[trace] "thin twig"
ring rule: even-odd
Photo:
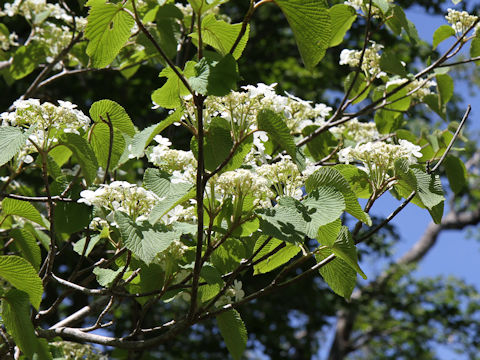
[[[453,145],[460,133],[471,111],[471,107],[472,106],[468,105],[467,109],[458,127],[445,151],[439,160],[436,164],[432,169],[430,169],[429,173],[434,173],[442,163],[446,157],[453,146]]]

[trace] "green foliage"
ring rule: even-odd
[[[146,221],[139,224],[135,223],[127,214],[120,212],[115,212],[115,220],[118,224],[124,244],[136,256],[148,265],[152,262],[157,254],[167,249],[172,242],[180,235],[177,232],[169,230],[160,225],[152,225]]]
[[[28,137],[32,134],[33,128],[24,132],[18,128],[14,127],[5,126],[0,128],[0,166],[3,165],[9,161],[24,147]]]
[[[446,25],[442,25],[437,29],[436,29],[434,34],[433,37],[433,48],[435,49],[440,43],[449,38],[455,35],[455,32],[451,26]]]
[[[91,7],[89,13],[87,26],[85,30],[85,36],[89,41],[86,52],[90,56],[93,67],[102,68],[107,66],[113,61],[127,41],[131,34],[131,29],[134,24],[134,20],[123,8],[122,4],[105,3],[100,0],[90,0],[86,5]]]
[[[259,130],[263,130],[267,132],[273,140],[279,144],[295,161],[296,157],[296,148],[293,136],[291,135],[289,130],[282,116],[269,109],[265,109],[260,111],[257,116],[257,122]]]
[[[451,155],[447,155],[444,161],[444,165],[446,173],[450,186],[450,187],[455,194],[459,194],[463,190],[464,190],[467,185],[467,178],[468,174],[464,164],[461,159],[455,156]]]
[[[33,234],[28,231],[24,229],[11,229],[11,235],[14,240],[15,238],[15,245],[18,249],[22,257],[29,261],[32,266],[38,271],[40,267],[41,261],[41,254],[40,249]]]
[[[92,104],[90,108],[90,115],[93,121],[97,123],[102,123],[113,126],[114,129],[117,129],[129,136],[134,136],[136,131],[132,122],[129,116],[123,107],[117,103],[111,100],[101,100]]]
[[[328,9],[331,21],[332,26],[331,31],[332,35],[329,46],[332,47],[339,45],[343,40],[347,32],[355,21],[357,17],[355,10],[350,6],[341,4],[337,4]]]
[[[24,352],[26,356],[32,359],[36,358],[40,360],[51,360],[52,356],[48,350],[48,346],[45,340],[36,337],[33,326],[30,320],[30,313],[29,298],[26,293],[15,289],[12,289],[2,296],[2,319],[8,331],[12,336],[19,348]]]
[[[93,150],[89,143],[85,139],[79,135],[72,133],[66,133],[61,136],[60,140],[61,144],[65,145],[76,156],[77,160],[80,165],[85,179],[89,185],[94,181],[97,175],[98,165],[97,159]]]
[[[267,273],[286,263],[298,254],[302,249],[297,245],[283,242],[277,239],[268,240],[268,238],[260,237],[255,244],[254,252],[256,252],[262,245],[263,247],[253,259],[255,261],[259,260],[284,243],[285,246],[272,255],[265,258],[254,266],[254,275]],[[267,245],[263,245],[266,241]]]
[[[4,217],[15,215],[20,216],[24,218],[34,222],[40,225],[45,225],[44,221],[39,211],[29,202],[16,199],[8,198],[2,199],[2,212]]]
[[[145,149],[155,136],[159,134],[169,126],[176,122],[179,122],[183,112],[181,108],[170,115],[165,119],[157,124],[152,125],[135,134],[132,140],[131,147],[131,152],[132,157],[139,157],[143,156]]]
[[[231,89],[235,88],[237,79],[236,67],[236,63],[233,57],[229,54],[228,54],[219,61],[205,57],[201,59],[199,63],[195,65],[195,76],[189,78],[188,80],[192,89],[203,95],[223,96],[228,94]]]
[[[247,332],[244,324],[241,318],[239,313],[235,310],[229,310],[225,312],[220,314],[216,318],[217,322],[220,332],[233,359],[237,360],[241,358],[246,347],[247,339]]]
[[[41,44],[34,42],[26,46],[22,46],[17,49],[13,58],[12,65],[10,69],[10,73],[13,79],[17,80],[21,79],[25,77],[34,71],[39,64],[43,61],[44,56],[44,49]]]
[[[446,120],[459,117],[452,68],[457,62],[453,58],[471,40],[470,56],[480,56],[478,35],[468,35],[440,58],[432,49],[461,32],[445,24],[434,33],[432,48],[421,40],[401,6],[385,0],[373,0],[370,20],[367,1],[358,7],[315,0],[288,0],[262,1],[227,4],[231,20],[219,8],[226,0],[108,2],[104,0],[88,0],[88,19],[81,18],[84,1],[63,9],[64,3],[34,4],[40,11],[30,11],[25,3],[0,13],[10,19],[0,26],[0,72],[9,87],[0,126],[1,205],[0,238],[5,255],[0,256],[2,318],[9,342],[21,349],[20,357],[44,359],[94,356],[79,343],[91,341],[114,346],[114,358],[125,359],[132,355],[126,348],[145,348],[149,357],[183,358],[196,336],[204,342],[218,342],[221,336],[233,359],[241,359],[247,347],[247,330],[236,308],[245,302],[256,301],[254,316],[263,319],[265,306],[277,312],[267,337],[254,331],[252,338],[270,349],[269,336],[286,349],[301,343],[307,351],[287,356],[308,359],[316,352],[311,329],[324,329],[325,320],[338,310],[338,299],[324,290],[327,284],[337,295],[350,300],[358,275],[367,278],[361,267],[364,254],[389,265],[391,225],[374,218],[381,226],[371,233],[377,200],[388,190],[399,199],[415,193],[411,203],[427,210],[438,225],[442,220],[445,197],[440,176],[447,177],[453,196],[451,209],[475,209],[479,191],[471,186],[477,182],[463,163],[477,150],[464,131],[455,139],[456,122],[437,130],[424,122],[434,112]],[[387,315],[403,300],[399,297],[383,309],[382,296],[393,288],[386,282],[408,271],[394,267],[387,277],[374,279],[366,297],[355,299],[353,318],[343,302],[347,326],[359,341],[387,328],[377,321],[384,316],[395,330],[399,323]],[[281,332],[302,315],[304,294],[309,294],[309,320],[292,337]],[[270,301],[257,298],[293,284],[294,292]],[[371,302],[379,305],[379,312],[371,311],[372,328],[361,317]],[[320,99],[328,90],[332,108],[299,98]],[[84,328],[63,321],[74,312]],[[295,39],[306,69],[301,68],[292,44]],[[306,278],[318,269],[326,284]],[[211,356],[203,350],[188,352],[192,359]],[[17,39],[12,32],[19,18],[25,19]],[[51,85],[66,76],[80,77],[60,86]],[[0,338],[0,356],[13,353]],[[93,124],[80,109],[101,98],[88,111]],[[439,162],[444,173],[432,173],[430,164]],[[77,310],[88,303],[92,310],[87,317]],[[91,329],[107,328],[106,334],[89,336]],[[57,338],[74,340],[74,351]],[[79,107],[68,102],[45,103],[60,98],[75,101]],[[365,25],[375,45],[363,39]],[[414,309],[415,321],[421,323],[425,316]],[[150,113],[149,93],[156,108],[164,108]],[[244,68],[258,69],[257,75],[245,74]],[[349,333],[345,341],[353,346],[357,343]],[[447,146],[456,139],[455,147],[446,155]],[[89,75],[84,73],[99,68],[109,69]],[[364,208],[358,198],[369,199]],[[379,333],[390,340],[397,335]],[[286,355],[268,353],[276,359]],[[31,316],[30,303],[37,310]],[[450,223],[440,229],[458,226]]]
[[[38,276],[36,271],[32,265],[28,261],[21,257],[12,255],[6,255],[4,256],[0,256],[0,277],[7,281],[17,289],[26,293],[31,304],[38,310],[42,299],[43,289],[42,281]]]
[[[340,296],[349,299],[355,287],[356,281],[356,271],[343,260],[339,258],[335,258],[326,265],[320,268],[319,271],[322,277],[333,291]],[[321,262],[333,254],[332,250],[326,249],[318,249],[316,256],[317,262]]]
[[[307,69],[313,69],[324,56],[326,51],[330,45],[332,40],[332,24],[327,6],[324,1],[308,0],[277,0],[276,3],[281,8],[291,27],[294,34],[303,61]],[[336,29],[335,36],[341,31]]]
[[[180,97],[189,94],[189,91],[171,68],[167,67],[160,72],[159,76],[168,78],[166,82],[163,86],[152,93],[151,98],[154,103],[168,109],[179,107],[181,104]],[[177,69],[186,79],[196,75],[195,68],[196,63],[190,60],[186,65],[184,70],[182,73],[181,69]]]
[[[242,24],[230,24],[222,20],[217,20],[213,14],[209,14],[203,18],[201,29],[203,43],[211,46],[224,56],[229,54],[238,36],[239,36]],[[239,58],[244,50],[248,40],[250,27],[248,25],[245,32],[232,54],[235,59]],[[198,32],[195,32],[189,35],[195,40],[198,45],[198,38],[199,40]]]

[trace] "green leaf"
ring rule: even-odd
[[[385,109],[388,109],[396,111],[400,111],[400,112],[408,110],[410,107],[411,100],[411,96],[407,96],[407,90],[404,86],[402,89],[398,90],[395,94],[391,95],[387,98],[387,102],[392,103],[385,106]],[[386,89],[386,93],[389,93],[401,85],[391,84]]]
[[[10,236],[15,240],[14,244],[22,256],[24,258],[29,261],[32,266],[38,271],[40,267],[41,261],[41,255],[40,248],[36,241],[36,240],[32,233],[24,229],[11,229]]]
[[[345,211],[346,211],[359,220],[370,226],[372,225],[371,220],[368,214],[364,212],[350,186],[349,182],[345,179],[340,171],[331,167],[322,167],[310,176],[305,183],[306,192],[309,193],[324,186],[331,186],[333,187],[342,194],[345,202]]]
[[[214,14],[209,14],[202,19],[202,40],[204,44],[211,46],[224,56],[230,53],[230,51],[240,33],[242,27],[242,23],[236,24],[230,24],[222,20],[216,20]],[[234,59],[238,59],[241,55],[248,41],[250,25],[248,25],[245,33],[242,37],[233,53]],[[189,35],[195,40],[198,45],[198,31]]]
[[[9,69],[10,71],[10,75],[16,80],[21,79],[33,72],[40,63],[44,61],[45,55],[45,51],[43,46],[41,43],[33,42],[28,45],[19,47],[15,52],[13,59],[12,64]]]
[[[224,171],[231,171],[236,169],[242,166],[246,157],[250,152],[253,145],[253,134],[247,137],[237,148],[231,160],[227,164],[223,170]]]
[[[289,130],[286,124],[282,115],[278,114],[272,110],[268,109],[263,109],[259,111],[257,117],[257,121],[258,129],[261,130],[266,131],[271,139],[278,143],[292,158],[294,162],[296,158],[296,147],[294,139]]]
[[[405,159],[404,161],[395,161],[395,173],[400,179],[399,183],[395,186],[395,190],[403,197],[407,197],[414,189],[417,193],[412,202],[421,207],[427,208],[430,212],[435,222],[438,223],[441,221],[441,214],[443,214],[443,203],[445,199],[443,195],[443,191],[439,176],[437,175],[427,173],[423,170],[415,166],[411,166],[408,170]]]
[[[275,207],[266,209],[259,210],[260,224],[260,228],[264,234],[290,243],[303,242],[306,235],[306,221],[310,219],[307,207],[297,200],[289,197],[283,197]]]
[[[387,73],[399,75],[404,78],[407,74],[404,66],[401,62],[397,54],[390,51],[385,51],[381,56],[380,61],[380,65],[381,69]]]
[[[330,46],[332,24],[326,2],[323,0],[277,0],[275,2],[281,9],[287,19],[294,34],[300,54],[307,69],[312,70],[324,56],[327,48]]]
[[[177,232],[167,230],[166,228],[160,225],[152,225],[147,221],[138,224],[123,212],[117,211],[115,214],[115,220],[117,223],[124,243],[127,248],[133,252],[133,254],[146,263],[147,265],[151,263],[157,254],[167,249],[172,242],[180,236]]]
[[[430,94],[423,97],[423,102],[427,104],[429,108],[439,115],[441,117],[446,120],[445,108],[442,107],[439,95],[435,94]]]
[[[70,158],[72,154],[72,153],[67,147],[63,145],[60,145],[55,147],[48,152],[49,157],[50,157],[56,162],[59,167],[62,167]]]
[[[355,72],[351,72],[346,78],[344,84],[344,91],[346,92],[349,90],[352,83],[356,76],[355,82],[349,94],[349,99],[353,99],[356,98],[353,104],[359,103],[360,102],[367,98],[368,94],[369,96],[370,89],[367,89],[368,84],[367,83],[365,75],[359,72],[357,76]]]
[[[172,183],[170,179],[171,175],[163,171],[158,169],[148,168],[145,172],[144,176],[143,183],[146,189],[150,190],[160,197],[160,198],[175,194],[180,195],[180,193],[185,194],[191,188],[192,184],[184,183]]]
[[[348,164],[337,164],[334,168],[338,170],[347,181],[351,188],[357,198],[361,198],[368,199],[371,195],[372,191],[369,183],[369,179],[368,174],[364,171],[359,169],[357,166]]]
[[[135,135],[136,131],[132,121],[127,113],[123,107],[114,101],[106,99],[94,102],[89,111],[91,117],[95,123],[108,123],[110,120],[112,125],[115,129],[117,129],[131,137]]]
[[[235,270],[243,259],[247,257],[246,253],[245,244],[245,239],[240,240],[233,238],[228,238],[224,243],[213,252],[211,259],[212,264],[222,273],[224,274]]]
[[[335,255],[342,260],[358,273],[365,279],[368,279],[364,273],[358,265],[357,252],[354,242],[350,233],[346,226],[342,226],[341,230],[339,234],[332,247],[330,248]]]
[[[93,270],[93,272],[96,276],[97,281],[101,286],[106,287],[110,285],[123,270],[123,267],[118,268],[120,269],[115,270],[103,268],[95,267]]]
[[[46,360],[51,360],[52,356],[48,349],[48,344],[44,339],[40,339],[36,336],[33,325],[30,318],[30,308],[28,295],[21,291],[15,289],[11,289],[2,297],[2,307],[1,316],[8,333],[12,336],[16,344],[19,348],[29,359]]]
[[[159,76],[168,78],[167,79],[166,83],[160,88],[153,92],[151,98],[154,103],[165,108],[170,109],[179,107],[182,103],[180,97],[188,95],[189,91],[174,71],[169,67],[162,70]],[[177,69],[186,79],[195,75],[195,62],[189,61],[185,66],[185,70]]]
[[[27,201],[24,201],[16,199],[8,198],[4,198],[2,201],[2,211],[5,216],[12,215],[19,216],[34,222],[42,226],[46,226],[39,212],[32,204]]]
[[[350,297],[356,284],[357,272],[343,260],[339,258],[335,258],[327,264],[320,268],[319,271],[325,281],[336,294],[343,297],[348,300]],[[317,262],[320,262],[334,253],[329,249],[318,249],[316,257]]]
[[[374,120],[378,131],[382,134],[389,134],[394,132],[400,128],[403,124],[403,119],[402,114],[397,112],[386,109],[380,109],[375,112]]]
[[[207,133],[205,135],[204,155],[205,157],[205,168],[209,171],[215,170],[228,156],[233,146],[233,141],[231,135],[229,122],[225,119],[218,117],[213,118]]]
[[[459,194],[467,185],[467,171],[464,164],[461,159],[455,156],[451,155],[447,155],[443,163],[450,186],[450,187],[455,194]]]
[[[28,138],[33,131],[33,127],[28,130],[24,133],[20,128],[9,126],[2,126],[0,129],[0,167],[12,159],[25,145]]]
[[[157,134],[161,133],[165,129],[169,126],[176,122],[179,122],[181,117],[183,114],[183,109],[179,108],[165,119],[159,123],[150,126],[135,134],[132,141],[130,153],[130,156],[134,157],[139,158],[144,155],[144,150]]]
[[[87,183],[87,185],[91,185],[95,179],[97,175],[98,165],[97,160],[95,154],[90,145],[84,138],[79,135],[72,133],[64,133],[60,138],[60,143],[64,145],[69,148],[76,157],[80,165],[85,179]]]
[[[306,234],[311,238],[315,238],[318,232],[319,227],[330,223],[340,217],[346,206],[344,197],[343,197],[341,192],[337,190],[334,186],[320,186],[310,192],[306,199],[302,203],[307,209],[307,213],[305,214],[306,226]]]
[[[324,131],[315,137],[307,143],[307,147],[308,151],[313,158],[317,161],[321,160],[325,157],[329,155],[338,144],[338,141],[333,134],[329,131]],[[309,135],[315,131],[319,127],[315,125],[310,125],[305,127],[302,131],[302,135],[305,137]]]
[[[342,223],[340,218],[328,224],[319,227],[317,237],[318,242],[322,245],[327,246],[331,248],[334,244],[337,239],[342,228]]]
[[[247,342],[247,331],[239,313],[236,310],[232,309],[217,315],[216,319],[218,327],[228,349],[234,360],[240,360],[245,350]]]
[[[196,13],[203,14],[209,10],[224,3],[228,1],[229,0],[188,0],[188,1],[192,7],[195,12]]]
[[[439,175],[428,174],[422,170],[417,168],[411,168],[412,171],[416,178],[417,182],[417,192],[419,197],[426,208],[431,209],[445,200],[441,183]]]
[[[122,4],[103,3],[98,1],[88,3],[91,7],[87,20],[87,25],[85,31],[85,37],[90,40],[87,47],[86,52],[90,56],[93,66],[97,68],[102,68],[108,66],[116,57],[131,35],[131,30],[134,25],[135,21],[128,13],[123,10]]]
[[[442,42],[450,37],[454,36],[455,35],[455,31],[453,29],[450,25],[442,25],[437,29],[435,31],[433,37],[433,49],[434,49]]]
[[[300,252],[301,248],[295,244],[291,244],[287,243],[283,248],[279,250],[274,254],[270,256],[254,266],[254,275],[267,273],[273,270],[286,263]],[[276,239],[271,239],[259,252],[254,258],[253,261],[255,261],[263,257],[283,243],[283,241]],[[255,242],[254,252],[258,250],[264,243],[267,239],[262,236]]]
[[[85,256],[88,256],[98,242],[99,241],[103,238],[99,235],[94,235],[96,236],[92,236],[85,251]],[[78,241],[73,245],[73,249],[77,254],[82,255],[87,239],[86,236]]]
[[[80,231],[84,230],[89,224],[91,220],[91,208],[84,204],[73,202],[61,202],[56,205],[54,217],[55,223],[55,228],[58,233],[64,233],[71,234]]]
[[[480,56],[480,37],[477,32],[475,37],[472,39],[470,47],[470,56],[471,58],[475,58]],[[476,66],[477,65],[480,65],[480,60],[475,61]]]
[[[116,167],[126,147],[126,143],[121,131],[113,128],[110,135],[110,127],[104,123],[95,123],[91,132],[90,143],[100,166],[104,169],[106,169],[108,163],[108,170],[114,170]],[[110,143],[112,140],[112,148],[110,152]]]
[[[439,95],[440,102],[442,106],[442,107],[446,105],[451,98],[452,98],[454,90],[454,83],[452,78],[447,74],[437,74],[436,77],[437,87]]]
[[[189,78],[188,81],[193,90],[203,95],[223,96],[228,94],[233,89],[236,87],[236,82],[238,77],[237,70],[237,66],[234,58],[229,54],[228,54],[219,61],[214,60],[206,56],[200,60],[200,62],[195,65],[195,76]]]
[[[29,300],[34,307],[38,310],[42,299],[43,289],[42,281],[33,266],[25,259],[21,257],[12,255],[6,255],[4,256],[0,256],[0,276],[16,288],[28,294]]]
[[[328,10],[331,20],[332,27],[331,31],[332,35],[329,46],[332,47],[339,45],[343,40],[346,33],[351,27],[357,16],[355,10],[350,6],[342,4],[338,4],[333,6]]]

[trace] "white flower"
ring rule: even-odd
[[[366,48],[365,50],[361,68],[367,77],[368,78],[379,78],[384,76],[387,74],[381,70],[380,65],[380,59],[381,57],[380,52],[383,48],[383,46],[372,41],[370,47]],[[360,60],[362,51],[343,49],[340,55],[340,65],[348,65],[352,67],[356,67],[360,64]]]
[[[157,135],[152,139],[154,140],[160,145],[167,147],[170,147],[172,144],[168,138],[162,137],[161,135]]]
[[[115,181],[108,185],[102,184],[97,190],[83,190],[80,194],[81,197],[77,203],[84,203],[90,206],[96,206],[111,210],[111,214],[115,211],[121,211],[125,212],[135,219],[141,216],[148,216],[153,207],[163,199],[160,198],[152,192],[136,185],[123,181]]]
[[[445,17],[449,24],[450,24],[457,34],[462,34],[466,31],[477,21],[478,17],[470,14],[465,11],[459,11],[449,8]]]
[[[235,302],[237,302],[244,298],[245,293],[242,289],[242,282],[240,281],[235,280],[234,279],[233,290],[235,294]]]
[[[276,96],[275,89],[274,89],[277,84],[278,83],[274,83],[270,85],[267,85],[263,83],[258,83],[257,86],[248,85],[246,86],[242,86],[242,89],[246,90],[250,98],[263,97],[267,98],[272,98]]]
[[[379,139],[380,135],[378,131],[374,122],[359,122],[358,119],[354,118],[345,123],[338,126],[330,129],[330,132],[338,137],[342,137],[347,139],[352,140],[356,143],[364,143],[373,141]]]

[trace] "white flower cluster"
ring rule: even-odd
[[[173,224],[178,221],[189,222],[196,222],[196,215],[195,206],[187,206],[177,205],[171,210],[161,218],[162,222],[166,225]]]
[[[189,182],[194,183],[195,181],[197,161],[191,151],[186,151],[170,149],[171,144],[170,140],[159,135],[158,135],[153,139],[159,144],[149,150],[151,151],[147,154],[148,160],[161,169],[169,173],[173,174],[172,182]]]
[[[410,82],[405,88],[407,92],[413,99],[417,99],[422,101],[424,97],[428,95],[433,94],[432,87],[436,87],[436,81],[428,79],[424,79],[420,78],[421,79],[416,79]],[[387,88],[392,85],[400,85],[409,80],[401,77],[396,79],[390,80],[385,84]]]
[[[256,86],[250,85],[242,87],[245,92],[232,92],[228,95],[223,97],[210,97],[205,101],[207,119],[216,116],[221,116],[231,122],[235,135],[243,136],[246,131],[256,129],[256,118],[259,111],[263,109],[270,109],[278,113],[282,113],[285,117],[287,125],[293,133],[300,133],[304,127],[313,124],[322,125],[332,109],[324,104],[318,104],[312,105],[311,102],[305,101],[287,93],[287,96],[277,95],[275,91],[276,84],[267,85],[259,82]]]
[[[0,16],[7,16],[12,17],[18,15],[23,16],[32,27],[32,35],[28,40],[29,43],[38,43],[42,44],[47,53],[47,62],[52,62],[55,57],[66,47],[72,39],[73,34],[71,30],[75,24],[77,33],[85,29],[87,22],[86,18],[80,17],[73,17],[63,8],[57,3],[47,3],[46,0],[16,0],[12,3],[6,3],[2,12],[0,9]],[[15,33],[10,34],[8,43],[0,36],[0,43],[3,49],[7,50],[9,46],[17,46]],[[73,54],[69,53],[66,58],[73,64],[78,63],[78,59]],[[59,62],[54,68],[57,70],[62,69],[63,63]],[[42,16],[41,22],[36,17],[40,15]]]
[[[31,41],[36,41],[45,45],[44,48],[48,54],[46,59],[48,63],[51,63],[54,59],[62,50],[68,46],[72,38],[72,35],[69,28],[64,25],[58,25],[51,22],[46,22],[42,24],[42,26],[37,28]]]
[[[371,47],[366,48],[361,68],[362,70],[369,79],[374,78],[379,78],[384,76],[387,74],[380,70],[380,60],[381,56],[379,52],[383,49],[383,46],[374,42],[371,42]],[[343,49],[340,55],[340,65],[348,65],[352,67],[356,67],[359,66],[362,51],[346,49]]]
[[[277,196],[289,196],[299,199],[303,194],[301,188],[303,184],[303,177],[295,163],[291,159],[289,155],[282,157],[281,161],[271,164],[266,164],[261,166],[256,169],[257,174],[268,180],[270,186],[272,186],[275,190]]]
[[[361,122],[355,118],[343,124],[336,127],[331,128],[330,130],[333,134],[339,138],[342,137],[351,140],[357,144],[370,142],[379,139],[380,135],[378,131],[374,122]]]
[[[157,254],[154,261],[160,265],[165,272],[169,264],[177,263],[181,259],[188,248],[184,243],[179,240],[174,240],[168,247],[168,248],[161,252]]]
[[[69,23],[73,21],[72,17],[58,4],[47,3],[46,0],[16,0],[12,3],[5,3],[3,11],[0,11],[0,16],[7,16],[12,17],[16,15],[20,15],[24,17],[29,20],[34,20],[35,16],[42,13],[48,13],[50,17],[54,18],[58,20],[62,20]]]
[[[364,2],[364,0],[347,0],[343,3],[352,7],[357,11],[362,10],[362,11],[366,16],[369,12],[368,8],[369,4],[368,1]],[[371,15],[374,17],[380,17],[381,13],[380,9],[376,6],[376,4],[372,2]],[[386,0],[387,3],[392,3],[395,1],[391,0]]]
[[[387,178],[387,171],[394,168],[394,162],[398,159],[406,159],[409,165],[417,163],[418,159],[423,156],[421,152],[421,147],[413,144],[406,140],[400,139],[398,145],[385,143],[381,141],[373,142],[369,142],[365,144],[358,144],[354,147],[346,147],[338,152],[339,161],[348,164],[354,161],[361,161],[364,165],[364,169],[373,179],[376,186],[380,187]]]
[[[48,142],[54,142],[58,139],[55,137],[62,133],[74,133],[79,134],[88,130],[90,123],[90,118],[81,111],[76,109],[76,105],[66,101],[58,100],[58,106],[48,102],[41,104],[38,99],[29,99],[25,100],[16,100],[13,105],[16,111],[10,112],[5,112],[0,114],[1,126],[13,126],[28,127],[32,125],[36,125],[36,131],[30,136],[30,140],[34,142],[38,145],[46,147]],[[31,143],[27,143],[27,146],[31,147]],[[31,150],[35,150],[32,146]]]
[[[19,44],[17,43],[18,35],[14,32],[5,34],[5,33],[1,31],[2,29],[0,28],[0,48],[5,51],[9,50],[11,46],[18,46]]]
[[[216,179],[215,184],[221,195],[226,196],[234,196],[241,198],[250,195],[258,199],[274,196],[269,188],[267,179],[262,176],[259,176],[252,171],[245,169],[236,169],[236,170],[223,173]]]
[[[471,15],[465,11],[459,11],[449,8],[445,17],[449,24],[450,24],[457,34],[463,34],[469,28],[478,20],[478,16]]]
[[[136,185],[123,181],[115,181],[108,185],[102,184],[97,190],[85,190],[80,193],[81,199],[78,200],[78,203],[84,203],[90,206],[96,206],[110,210],[112,211],[107,217],[107,221],[114,225],[113,216],[113,211],[121,211],[126,213],[137,221],[147,220],[149,214],[153,208],[161,199],[152,192]],[[102,223],[98,221],[100,225]]]
[[[234,282],[233,287],[231,287],[216,301],[214,305],[218,308],[219,308],[231,303],[240,301],[245,296],[245,292],[242,288],[242,282],[237,280],[234,280]]]

